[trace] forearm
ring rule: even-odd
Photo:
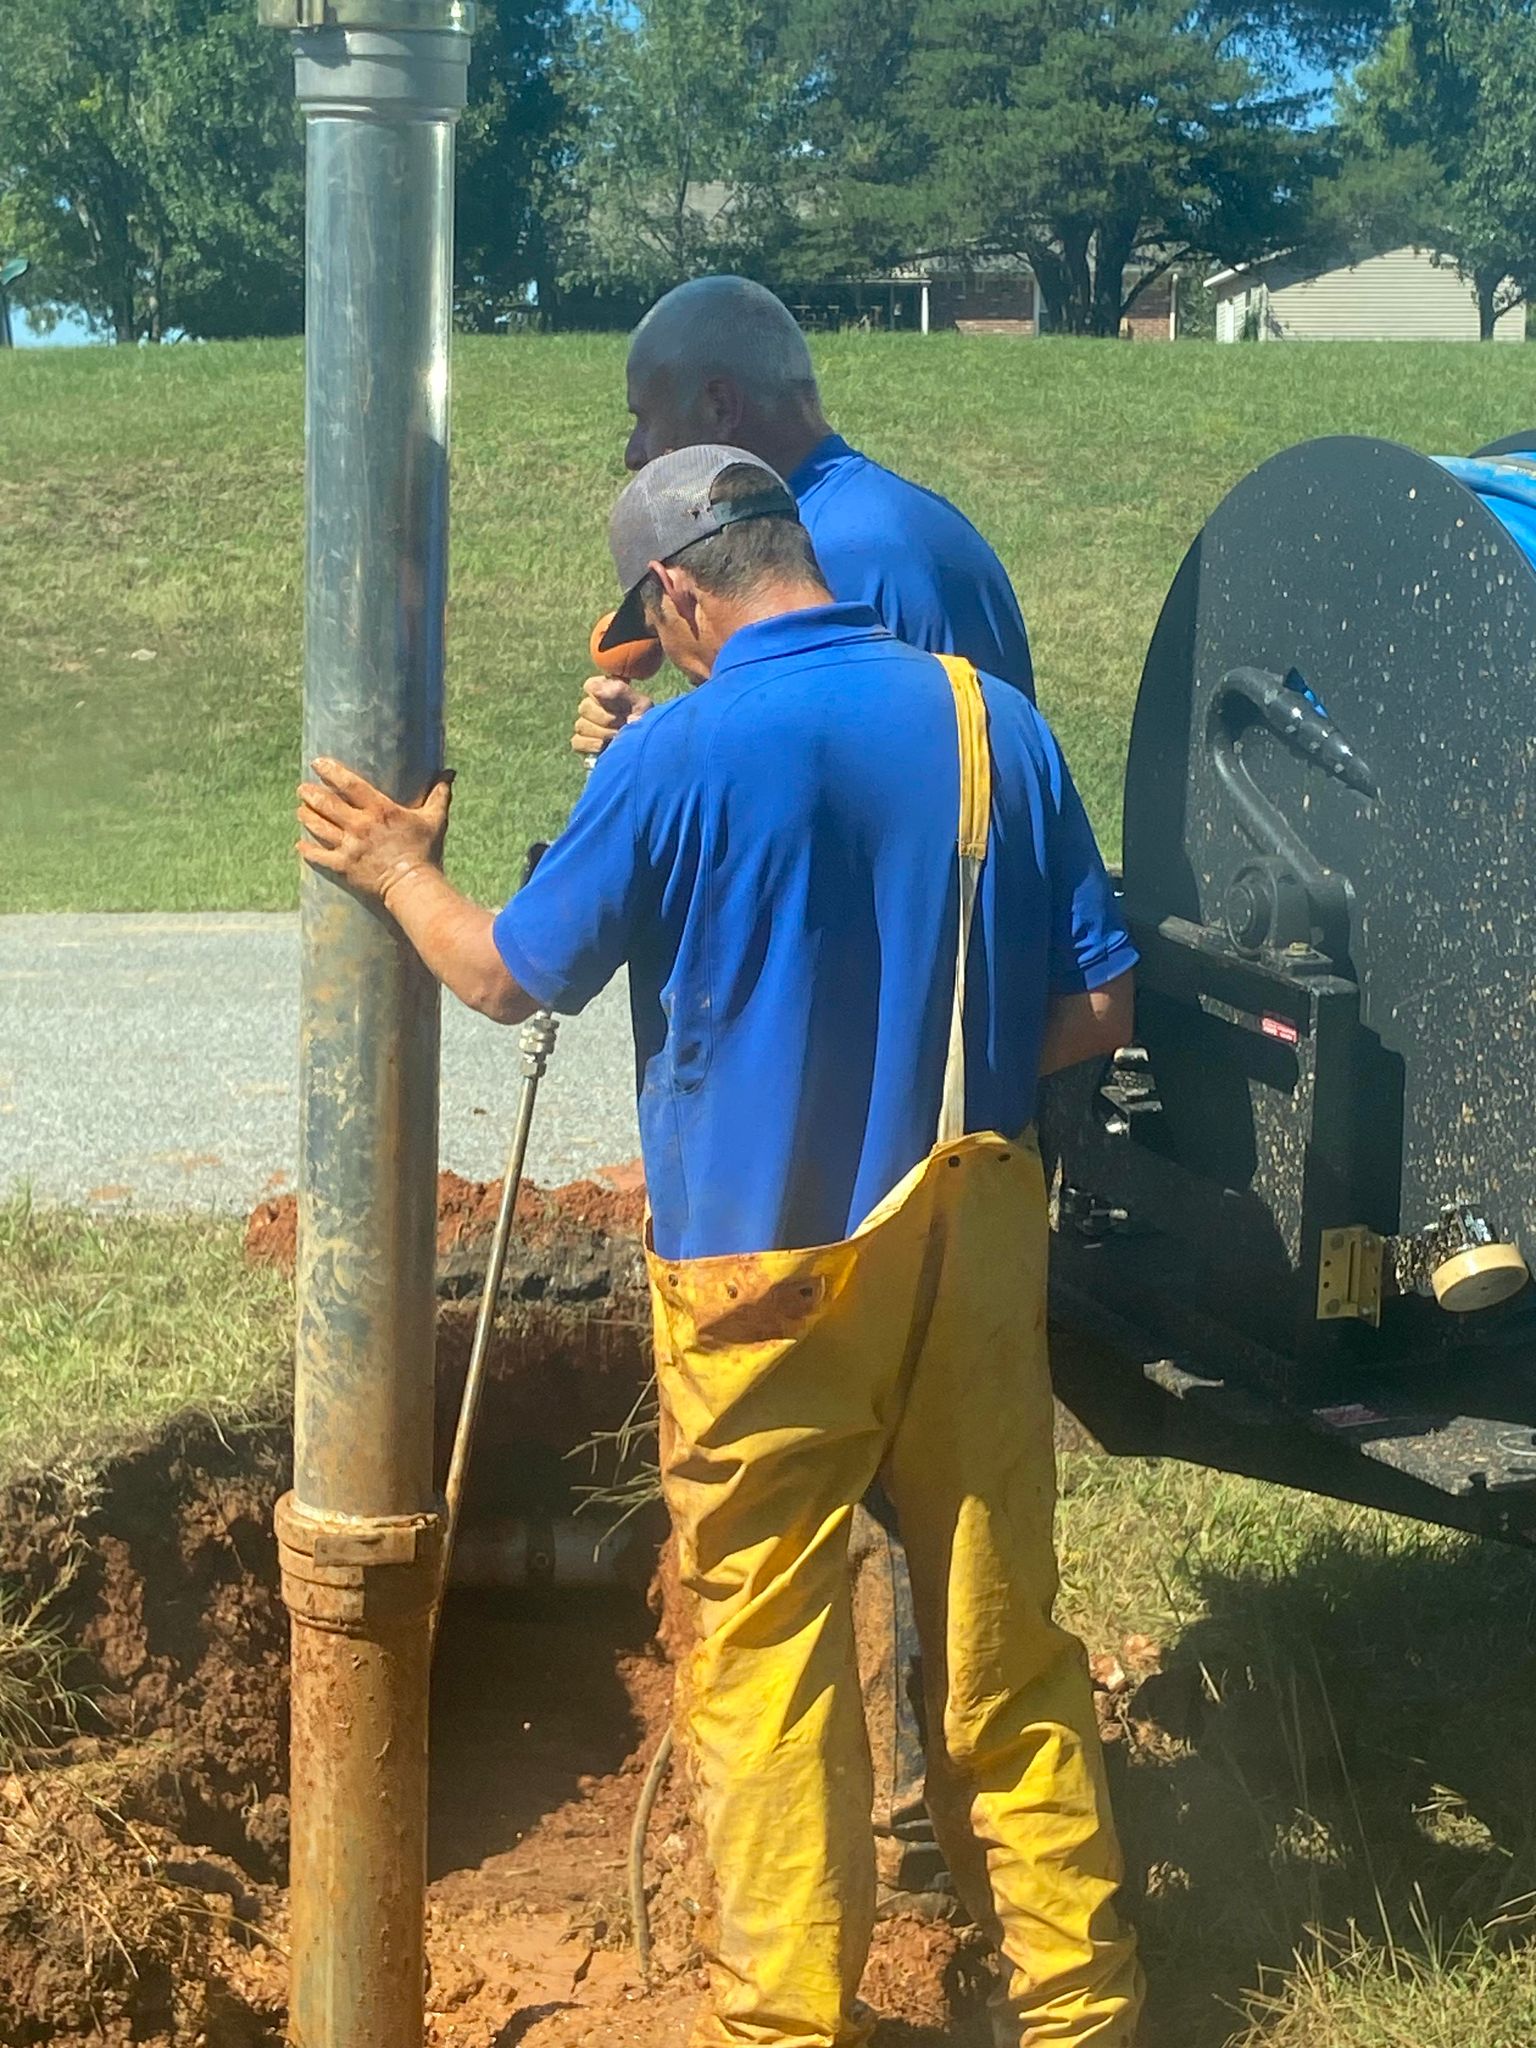
[[[460,893],[434,865],[412,865],[384,891],[383,903],[432,974],[468,1007],[504,1024],[519,1024],[538,1008],[537,1002],[511,977],[493,941],[493,914]]]
[[[1042,1077],[1083,1061],[1112,1053],[1130,1040],[1134,1026],[1134,992],[1132,975],[1127,972],[1097,990],[1054,998],[1048,1009],[1040,1063]]]

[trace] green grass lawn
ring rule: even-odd
[[[1536,1560],[1527,1553],[1170,1461],[1131,1461],[1071,1451],[1062,1459],[1062,1612],[1093,1649],[1114,1650],[1131,1630],[1163,1645],[1165,1707],[1108,1752],[1117,1813],[1143,1891],[1135,1906],[1150,1986],[1146,2048],[1490,2048],[1527,2048],[1536,2037],[1536,1953],[1530,1945],[1536,1876],[1536,1704],[1531,1656]]]
[[[63,1207],[34,1208],[24,1196],[0,1202],[0,1488],[24,1474],[76,1472],[87,1478],[102,1462],[176,1416],[195,1411],[226,1427],[280,1412],[292,1378],[292,1284],[271,1267],[245,1261],[241,1225],[221,1219],[119,1218],[106,1221]]]
[[[14,353],[0,360],[0,722],[8,740],[9,799],[0,809],[0,910],[282,907],[295,900],[290,792],[298,762],[302,457],[300,345],[270,344]],[[1142,652],[1180,555],[1224,490],[1264,456],[1310,434],[1380,432],[1433,452],[1462,452],[1536,418],[1536,351],[1410,344],[1243,348],[1036,344],[946,336],[825,338],[816,345],[833,420],[870,451],[956,498],[998,547],[1021,593],[1036,649],[1042,701],[1063,739],[1108,848],[1117,843],[1119,774]],[[449,755],[462,774],[451,858],[459,880],[489,901],[514,886],[525,841],[558,825],[580,784],[565,742],[591,616],[611,597],[603,532],[625,438],[620,336],[459,340],[456,351]]]

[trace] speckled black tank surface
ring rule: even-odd
[[[1058,1295],[1067,1319],[1094,1321],[1108,1346],[1096,1367],[1069,1361],[1062,1382],[1095,1425],[1195,1454],[1506,1534],[1536,1527],[1536,1288],[1522,1284],[1521,1257],[1536,1261],[1536,462],[1536,434],[1502,444],[1503,461],[1444,464],[1382,440],[1334,437],[1287,450],[1244,479],[1216,510],[1180,567],[1152,641],[1135,715],[1125,787],[1125,906],[1141,951],[1136,1044],[1106,1070],[1080,1069],[1049,1089],[1042,1124],[1059,1168]]]

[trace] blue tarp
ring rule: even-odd
[[[1482,500],[1489,512],[1505,526],[1532,564],[1536,567],[1536,454],[1518,458],[1466,458],[1440,457],[1435,460]]]

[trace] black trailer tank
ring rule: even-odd
[[[1041,1125],[1056,1184],[1058,1313],[1080,1336],[1060,1351],[1063,1392],[1111,1447],[1174,1450],[1467,1526],[1517,1533],[1536,1528],[1536,1290],[1526,1285],[1536,1232],[1536,434],[1464,463],[1435,461],[1383,440],[1328,438],[1281,453],[1233,489],[1188,552],[1147,654],[1125,781],[1124,907],[1140,952],[1136,1041],[1105,1068],[1081,1068],[1047,1088]]]

